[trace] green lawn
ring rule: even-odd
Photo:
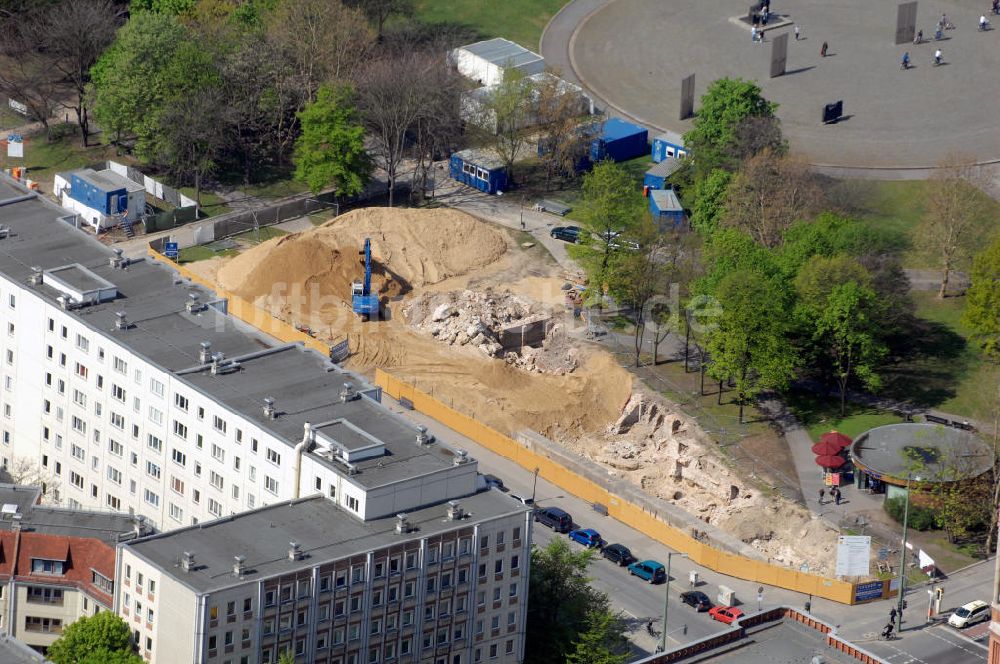
[[[255,244],[262,243],[275,238],[284,236],[289,234],[289,232],[274,226],[263,226],[257,231],[251,230],[233,236],[232,239],[242,244]]]
[[[202,190],[200,197],[201,201],[201,211],[204,216],[217,216],[231,211],[231,209],[220,196],[208,191]],[[195,197],[194,187],[183,187],[178,190],[187,197],[194,199]]]
[[[842,418],[839,413],[839,401],[837,395],[822,397],[811,393],[797,392],[788,396],[786,400],[787,405],[802,425],[807,429],[812,440],[817,442],[822,434],[834,430],[838,431],[852,438],[874,427],[903,421],[898,416],[861,405],[849,403],[846,416]]]
[[[416,0],[416,18],[427,23],[448,23],[464,25],[475,29],[481,38],[503,37],[512,40],[533,51],[538,51],[542,31],[551,18],[568,0],[505,0],[501,2],[491,2],[484,0]]]
[[[135,162],[117,155],[113,147],[106,145],[100,145],[83,148],[79,136],[69,136],[53,142],[46,141],[44,135],[29,137],[25,145],[25,159],[4,159],[4,166],[21,165],[28,167],[27,177],[38,182],[42,191],[48,193],[52,192],[53,178],[56,173],[82,168],[110,159],[130,164]]]
[[[240,190],[251,196],[266,199],[278,199],[305,192],[309,189],[305,184],[288,177],[284,179],[239,186]]]

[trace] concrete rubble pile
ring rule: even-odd
[[[578,350],[570,343],[562,325],[550,322],[551,314],[538,305],[507,290],[487,289],[483,291],[424,292],[404,307],[404,315],[409,325],[449,345],[474,347],[487,356],[503,360],[508,364],[523,370],[560,375],[574,371],[578,363]],[[521,330],[531,330],[530,335],[521,335]]]

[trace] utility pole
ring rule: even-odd
[[[902,629],[904,604],[905,600],[907,557],[906,541],[907,537],[908,512],[910,493],[910,483],[911,477],[909,474],[907,479],[903,526],[902,539],[902,546],[900,551],[899,592],[897,606],[897,633],[900,633]]]
[[[533,507],[535,503],[537,481],[540,468],[536,466],[533,472],[534,476],[533,481],[533,485],[531,499],[531,503]]]
[[[660,642],[660,651],[665,653],[666,647],[668,610],[669,608],[669,589],[671,576],[671,560],[673,555],[678,555],[682,557],[687,558],[689,554],[683,553],[667,552],[667,559],[664,600],[663,623]]]

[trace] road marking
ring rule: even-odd
[[[971,655],[980,656],[982,653],[975,652],[952,640],[945,638],[939,634],[935,633],[935,629],[927,630],[928,634],[947,643],[952,646],[961,650]],[[981,650],[988,652],[988,648],[972,641],[960,634],[955,634],[960,638],[967,641],[973,645],[977,646]]]
[[[886,641],[886,646],[891,649],[896,651],[899,656],[907,657],[909,658],[899,664],[909,664],[912,662],[918,662],[922,664],[929,664],[929,663],[912,655],[912,654],[897,647],[887,642]],[[893,655],[887,659],[894,659],[897,655]]]

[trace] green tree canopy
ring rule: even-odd
[[[755,242],[749,235],[737,229],[729,228],[719,228],[706,242],[703,248],[703,261],[706,267],[706,275],[695,282],[694,289],[695,293],[703,295],[714,295],[721,282],[730,274],[737,271],[753,272],[769,277],[778,273],[773,253]]]
[[[708,175],[697,182],[694,191],[695,202],[692,208],[691,221],[692,228],[707,237],[715,232],[726,209],[728,190],[729,185],[732,179],[732,173],[723,169],[713,169]]]
[[[533,547],[531,566],[525,649],[534,664],[565,664],[585,640],[611,654],[624,632],[622,619],[611,611],[608,596],[590,586],[587,569],[594,556],[593,550],[573,550],[562,538],[555,538],[544,548]],[[585,659],[573,661],[618,664],[616,660],[596,660]]]
[[[132,657],[129,627],[123,619],[108,611],[102,611],[92,616],[84,616],[66,627],[61,636],[48,647],[47,656],[54,664],[92,664],[109,661],[124,664],[135,664],[142,659]],[[104,655],[107,659],[96,659]]]
[[[741,79],[722,78],[713,82],[701,99],[701,104],[692,129],[684,135],[685,145],[690,149],[695,158],[696,179],[700,179],[717,167],[731,168],[735,165],[728,155],[732,154],[742,132],[741,128],[749,118],[772,118],[778,105],[765,99],[759,86],[754,82]]]
[[[966,303],[963,320],[972,329],[974,337],[989,357],[995,361],[1000,360],[1000,236],[973,258],[971,273],[971,284],[966,294]]]
[[[707,373],[717,381],[735,379],[741,422],[745,405],[763,389],[783,389],[793,375],[796,359],[794,351],[786,336],[788,330],[785,293],[774,281],[755,271],[736,270],[721,280],[715,293],[722,311],[714,330],[708,333],[707,347],[711,358]]]
[[[645,200],[634,179],[622,165],[609,161],[601,161],[583,178],[584,215],[583,226],[587,232],[581,235],[582,247],[573,252],[575,258],[581,260],[593,284],[602,284],[608,279],[608,272],[617,245],[612,241],[620,234],[628,234],[636,229],[645,213]]]
[[[608,611],[590,613],[587,619],[587,628],[580,636],[575,645],[575,649],[567,655],[566,660],[567,664],[625,664],[629,657],[628,643],[623,633],[621,618]]]
[[[364,130],[353,102],[353,90],[348,87],[331,88],[327,86],[320,86],[316,99],[297,114],[301,127],[301,133],[295,144],[294,161],[296,179],[306,183],[314,195],[331,184],[335,186],[338,195],[354,195],[362,192],[370,177],[372,170],[372,163],[364,147]]]

